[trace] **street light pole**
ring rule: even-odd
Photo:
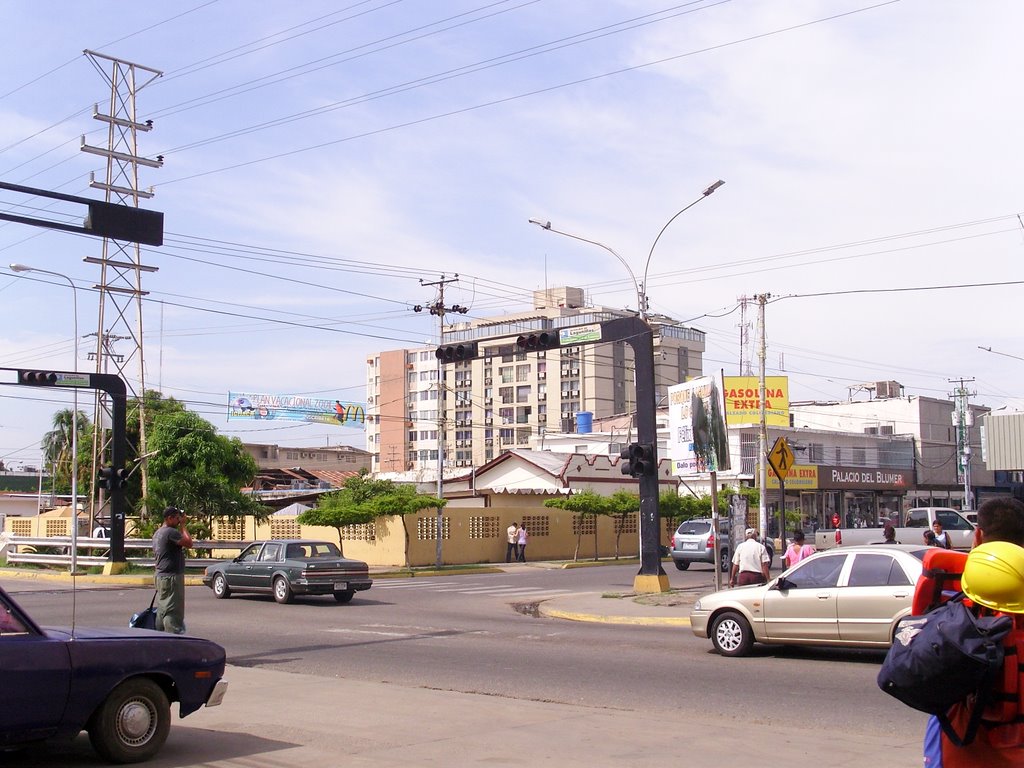
[[[673,215],[663,227],[656,237],[650,249],[645,265],[643,275],[643,279],[640,284],[638,293],[640,294],[641,304],[640,310],[642,318],[647,319],[647,278],[649,265],[656,245],[664,231],[683,213],[691,208],[702,200],[709,196],[720,187],[724,185],[724,180],[719,179],[703,191],[702,195]]]
[[[76,386],[73,393],[72,436],[72,517],[71,542],[71,574],[75,574],[77,570],[78,496],[78,390]],[[10,269],[15,272],[36,272],[61,278],[67,281],[71,288],[73,296],[74,334],[74,363],[71,370],[77,371],[78,361],[77,287],[68,276],[61,273],[15,263],[10,265]]]

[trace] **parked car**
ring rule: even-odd
[[[295,595],[332,595],[340,603],[349,603],[357,591],[367,590],[372,586],[367,563],[343,557],[338,547],[331,542],[293,539],[254,542],[243,549],[239,556],[230,561],[220,562],[207,567],[202,581],[212,589],[216,598],[225,599],[235,592],[272,594],[277,603],[291,603]]]
[[[106,760],[119,763],[139,762],[154,756],[166,739],[171,725],[170,703],[177,701],[181,718],[205,706],[219,705],[226,691],[224,649],[215,643],[199,638],[140,629],[76,628],[42,628],[0,587],[0,723],[0,750],[54,737],[70,738],[87,729],[93,747]]]
[[[824,645],[885,649],[891,644],[897,623],[910,612],[915,584],[922,572],[923,545],[867,545],[835,548],[811,555],[766,584],[724,590],[701,597],[694,605],[690,618],[692,631],[697,637],[709,638],[717,651],[724,656],[742,656],[748,654],[754,642],[783,644]]]
[[[941,523],[945,532],[950,536],[952,548],[966,551],[972,549],[976,519],[972,521],[961,511],[946,507],[919,507],[908,510],[904,516],[904,526],[895,526],[895,535],[897,543],[914,544],[922,543],[924,531],[930,529],[935,521]],[[831,529],[819,528],[815,535],[815,546],[819,551],[837,546],[875,544],[882,541],[882,529],[885,521],[882,521],[877,528],[845,528]]]
[[[680,524],[673,536],[669,554],[678,570],[687,570],[691,563],[705,563],[714,564],[715,560],[714,546],[715,540],[712,534],[712,520],[699,518],[685,521]],[[719,534],[721,542],[719,567],[724,573],[729,570],[731,561],[730,542],[730,523],[725,517],[719,519]],[[766,541],[765,545],[771,558],[774,559],[774,547],[771,541]]]

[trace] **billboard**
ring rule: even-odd
[[[724,376],[724,394],[726,421],[728,425],[753,424],[760,424],[759,378],[755,376]],[[765,380],[765,393],[766,425],[790,427],[789,413],[788,376],[767,376]]]
[[[668,388],[669,412],[669,431],[668,448],[674,474],[684,475],[727,470],[730,466],[729,450],[722,398],[722,390],[716,377],[704,376]]]
[[[297,396],[277,395],[258,393],[228,392],[228,419],[272,420],[277,419],[292,420],[329,425],[362,428],[365,424],[365,408],[363,404]]]

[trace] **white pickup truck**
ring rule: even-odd
[[[952,508],[938,507],[921,507],[906,511],[904,518],[904,526],[896,528],[896,542],[904,544],[923,544],[923,535],[936,520],[942,524],[944,532],[950,534],[952,547],[959,550],[969,550],[973,544],[975,526],[960,512]],[[840,545],[857,545],[882,543],[882,528],[876,528],[857,528],[819,529],[815,535],[815,546],[819,551]]]

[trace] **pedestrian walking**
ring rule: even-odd
[[[527,531],[524,525],[521,525],[517,532],[517,562],[525,562],[525,554],[528,536]]]
[[[803,530],[795,530],[792,540],[784,555],[784,562],[787,568],[793,566],[816,551],[813,546],[805,544],[805,535]]]
[[[891,522],[886,522],[883,527],[883,539],[881,543],[886,544],[893,544],[897,543],[895,529]]]
[[[506,563],[511,563],[513,559],[518,560],[518,540],[519,522],[512,522],[507,529],[507,540]]]
[[[157,606],[156,629],[182,635],[185,631],[184,612],[185,595],[184,584],[185,563],[184,550],[193,546],[193,541],[185,526],[186,515],[183,511],[170,505],[164,511],[164,524],[153,534],[153,550],[155,558],[155,583],[157,594]]]
[[[737,546],[733,556],[729,587],[766,583],[769,577],[769,569],[770,557],[765,547],[758,539],[758,532],[752,528],[747,528],[745,532],[745,540]]]

